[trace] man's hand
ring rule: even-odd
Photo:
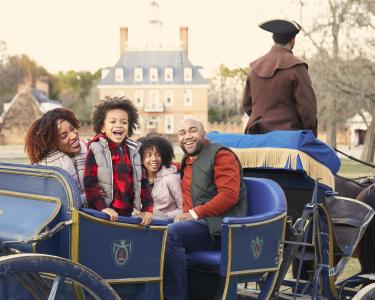
[[[178,222],[183,221],[193,220],[193,218],[190,213],[182,213],[184,214],[180,214],[175,217],[174,222]]]
[[[109,215],[111,223],[112,222],[114,222],[118,220],[118,214],[114,209],[110,208],[106,208],[101,211],[108,215]]]
[[[140,225],[145,226],[149,225],[151,223],[153,214],[150,212],[142,212],[141,215],[142,220],[140,224]]]

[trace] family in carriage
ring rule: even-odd
[[[32,165],[0,164],[0,211],[0,274],[15,276],[11,281],[1,277],[0,294],[5,299],[54,299],[58,295],[74,295],[80,299],[238,299],[238,283],[256,282],[259,288],[249,289],[249,296],[261,299],[278,298],[282,293],[281,286],[293,286],[290,290],[296,297],[309,293],[313,297],[340,298],[348,282],[334,282],[353,253],[357,248],[363,272],[375,273],[375,262],[372,256],[374,225],[371,221],[375,208],[374,192],[370,189],[360,195],[362,202],[335,196],[335,176],[341,164],[333,149],[315,138],[317,132],[316,101],[305,63],[294,57],[291,51],[300,28],[298,23],[275,19],[260,25],[264,29],[272,32],[275,45],[269,53],[252,63],[245,90],[243,108],[250,118],[245,134],[206,133],[203,124],[198,120],[187,118],[178,125],[178,139],[184,154],[181,162],[173,162],[173,147],[167,140],[157,135],[146,136],[136,141],[131,139],[138,124],[138,111],[128,98],[107,97],[95,107],[92,122],[96,136],[87,143],[79,139],[79,121],[71,110],[60,108],[47,112],[33,124],[26,136],[25,149]],[[283,280],[291,264],[296,278],[292,283]],[[25,226],[14,219],[16,203]],[[29,266],[26,261],[38,259],[40,268]],[[23,256],[20,252],[48,254],[48,256]],[[46,280],[46,275],[31,276],[32,272],[57,275]],[[367,284],[370,277],[361,277]],[[277,96],[266,95],[265,90]]]
[[[80,187],[83,205],[105,213],[112,222],[117,221],[120,216],[140,215],[142,226],[150,225],[153,214],[155,219],[165,219],[173,222],[168,227],[168,236],[166,242],[164,272],[164,299],[183,299],[187,293],[187,271],[185,253],[200,250],[218,250],[220,246],[219,234],[223,217],[244,217],[247,211],[246,188],[242,179],[242,169],[236,155],[222,146],[207,142],[202,122],[187,118],[180,125],[178,134],[181,146],[186,155],[179,169],[182,181],[176,172],[176,166],[171,164],[174,149],[166,140],[158,136],[141,138],[142,144],[129,140],[138,122],[137,110],[128,99],[108,98],[97,105],[93,115],[93,127],[97,134],[88,144],[88,152],[78,136],[78,122],[71,111],[64,109],[56,109],[47,113],[34,123],[27,136],[25,148],[32,162],[62,168],[70,173]],[[47,142],[48,136],[54,139]],[[150,181],[153,187],[150,191]]]

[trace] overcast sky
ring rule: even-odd
[[[139,45],[148,41],[146,25],[150,17],[149,0],[0,0],[0,39],[6,42],[8,55],[25,53],[52,73],[72,69],[77,71],[84,70],[95,71],[100,68],[114,65],[119,57],[119,28],[126,25],[129,29],[129,43]],[[179,26],[189,26],[189,57],[193,64],[204,66],[206,73],[223,63],[231,67],[239,66],[244,67],[250,62],[268,50],[272,44],[270,34],[258,28],[257,24],[263,21],[278,17],[298,20],[298,11],[289,0],[160,0],[160,18],[163,23],[163,42],[167,44],[177,44],[179,40]],[[295,52],[298,54],[298,44]]]

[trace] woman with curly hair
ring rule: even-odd
[[[81,192],[81,198],[84,202],[85,197],[83,181],[85,160],[87,155],[87,148],[84,142],[80,141],[78,131],[80,123],[73,111],[65,108],[57,108],[45,113],[42,117],[38,119],[32,124],[27,133],[25,139],[25,151],[31,163],[41,165],[58,167],[69,173],[77,184]]]
[[[142,144],[140,150],[141,157],[143,166],[146,172],[151,190],[151,194],[154,201],[154,215],[172,220],[173,220],[176,215],[182,213],[182,207],[183,203],[182,196],[181,180],[177,172],[176,166],[170,164],[174,156],[173,147],[169,141],[160,136],[153,136],[148,136],[139,140]]]

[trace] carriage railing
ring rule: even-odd
[[[290,241],[285,241],[286,246],[284,250],[284,255],[278,278],[273,295],[277,297],[281,285],[287,285],[293,287],[293,294],[294,298],[300,295],[304,295],[309,289],[311,293],[312,299],[316,299],[320,295],[333,299],[337,299],[342,293],[344,283],[337,284],[341,293],[338,293],[335,281],[341,273],[352,255],[360,240],[367,226],[375,214],[372,208],[365,204],[351,199],[340,197],[335,197],[333,192],[326,192],[326,197],[317,197],[319,185],[318,180],[315,183],[312,200],[306,204],[301,217],[294,224]],[[352,205],[351,208],[355,207],[358,215],[357,222],[354,221],[346,223],[357,223],[355,229],[350,229],[354,236],[340,243],[337,236],[338,230],[335,231],[335,227],[338,222],[333,210],[330,206],[332,204],[340,204],[339,201],[347,201],[343,204]],[[315,254],[315,267],[313,271],[313,279],[309,282],[305,282],[303,287],[299,289],[301,271],[304,259],[306,246],[312,246]],[[285,282],[285,276],[293,260],[297,255],[299,250],[299,265],[295,281],[291,282]],[[333,258],[336,247],[341,249],[339,262],[335,263]],[[312,229],[311,242],[306,241],[310,235],[310,229]],[[347,224],[345,224],[344,233],[348,233]]]
[[[62,221],[58,223],[51,229],[50,229],[46,226],[44,226],[44,230],[42,232],[35,236],[29,239],[19,240],[2,241],[0,244],[1,245],[8,247],[13,244],[29,244],[38,243],[42,241],[51,239],[53,237],[63,229],[67,226],[72,224],[73,223],[72,219],[67,221]]]
[[[312,239],[311,243],[308,243],[307,240],[310,228],[315,214],[318,201],[318,179],[315,184],[313,196],[310,202],[305,205],[305,208],[300,219],[295,222],[292,228],[292,235],[289,240],[284,241],[285,246],[283,259],[273,293],[273,297],[277,297],[281,286],[291,265],[293,260],[296,256],[298,249],[302,246],[302,253],[301,257],[297,276],[294,289],[294,296],[298,291],[298,289],[302,264],[306,246],[315,246],[314,239]],[[312,236],[315,236],[315,226],[312,226],[313,230]]]

